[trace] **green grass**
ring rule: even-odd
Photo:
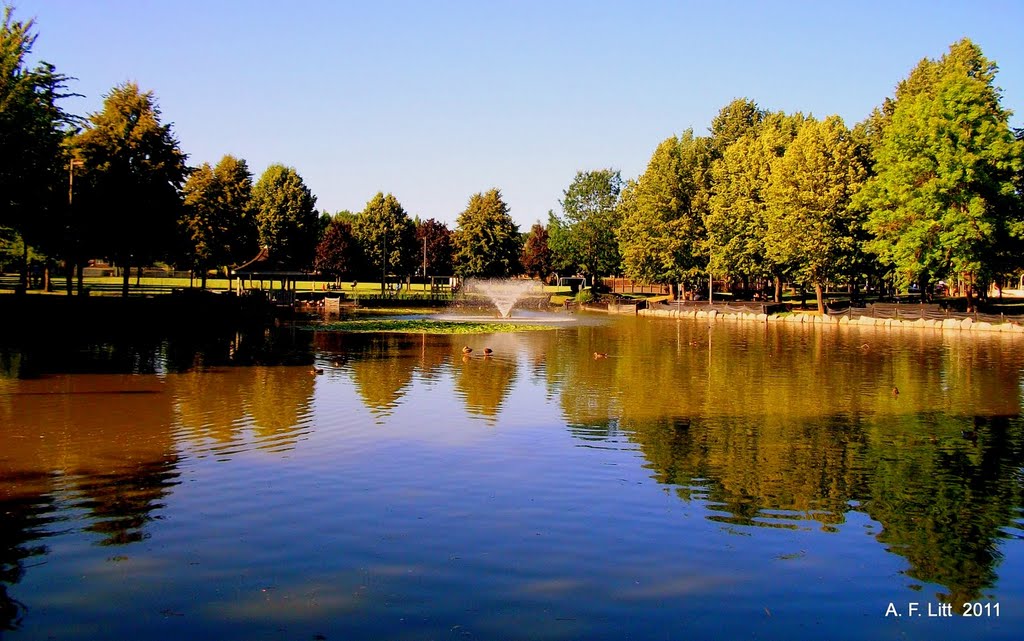
[[[314,329],[354,332],[377,332],[443,334],[474,334],[553,330],[555,327],[546,325],[497,322],[460,322],[423,319],[415,320],[397,319],[391,320],[375,318],[328,322],[313,326]]]

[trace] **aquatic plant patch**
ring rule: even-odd
[[[312,329],[354,332],[381,332],[443,334],[474,334],[553,330],[557,327],[542,324],[506,322],[468,322],[422,319],[389,319],[373,318],[327,322],[311,326]]]

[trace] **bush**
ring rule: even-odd
[[[595,297],[592,291],[588,289],[581,289],[576,295],[574,299],[577,304],[588,304],[594,302]]]

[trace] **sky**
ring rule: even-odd
[[[522,231],[560,210],[560,200],[577,172],[612,167],[628,179],[641,175],[658,143],[689,128],[704,136],[717,112],[736,97],[747,97],[765,109],[841,116],[851,128],[885,99],[921,58],[939,58],[953,42],[968,36],[1001,68],[996,81],[1014,127],[1024,124],[1024,1],[826,1],[622,2],[559,0],[486,1],[168,0],[1,0],[15,5],[15,19],[35,18],[38,37],[33,54],[74,79],[69,88],[83,96],[63,103],[66,110],[84,116],[99,110],[109,89],[131,80],[151,92],[193,167],[231,154],[246,160],[256,179],[273,162],[295,167],[318,200],[317,209],[361,211],[376,192],[393,193],[409,214],[453,224],[473,194],[498,187]]]

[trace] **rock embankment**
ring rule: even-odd
[[[796,313],[790,314],[768,315],[761,313],[720,313],[714,310],[706,311],[697,311],[654,308],[637,310],[637,315],[662,318],[721,320],[724,321],[839,326],[878,327],[916,329],[949,332],[991,332],[1024,335],[1024,326],[1014,321],[999,323],[993,323],[966,318],[948,318],[940,320],[919,319],[911,321],[907,320],[874,318],[867,316],[842,316],[836,317],[825,315]]]

